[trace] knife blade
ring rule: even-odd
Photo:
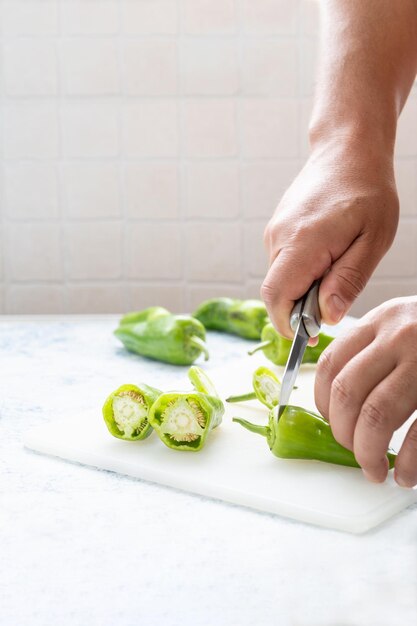
[[[321,316],[318,304],[318,295],[319,281],[315,281],[304,297],[299,300],[294,307],[291,316],[291,326],[295,332],[294,338],[284,372],[281,388],[279,405],[274,410],[274,418],[278,421],[287,406],[310,337],[314,337],[319,334],[321,325]]]

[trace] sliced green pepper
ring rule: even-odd
[[[206,360],[210,357],[205,342],[206,334],[205,329],[200,321],[190,316],[182,315],[173,315],[158,306],[141,312],[131,313],[123,317],[118,328],[113,332],[128,350],[142,356],[177,365],[190,365],[203,353]]]
[[[161,394],[152,406],[149,415],[149,422],[155,430],[163,443],[168,447],[177,450],[198,451],[203,447],[210,431],[220,425],[224,411],[224,406],[211,382],[205,373],[199,368],[194,366],[190,368],[188,375],[195,389],[193,392],[169,392]]]
[[[248,352],[249,355],[252,355],[262,349],[267,358],[276,365],[285,366],[288,358],[292,343],[292,340],[283,337],[277,332],[272,323],[268,323],[263,327],[261,338],[262,341],[253,349]],[[319,343],[315,346],[307,346],[302,363],[316,363],[324,349],[332,342],[334,338],[323,333],[319,333]]]
[[[121,386],[109,395],[104,404],[102,410],[104,420],[110,433],[115,437],[126,440],[132,441],[145,439],[153,431],[148,419],[150,409],[157,398],[162,392],[157,389],[144,384],[136,385],[130,384],[126,384]]]
[[[268,320],[268,315],[264,304],[259,300],[254,299],[246,300],[241,300],[224,297],[206,300],[202,303],[192,315],[200,320],[207,329],[221,331],[237,335],[249,339],[259,339],[263,328]]]
[[[360,467],[351,451],[340,445],[333,436],[329,423],[320,415],[299,407],[288,405],[278,420],[273,409],[269,412],[269,424],[265,426],[257,425],[240,418],[233,418],[233,421],[238,423],[250,431],[266,437],[269,446],[273,454],[279,458],[320,460],[324,462],[353,467]],[[387,450],[387,456],[390,468],[394,467],[396,455],[392,450]]]
[[[279,404],[279,400],[281,388],[281,382],[277,376],[267,367],[261,366],[254,371],[252,381],[254,391],[244,394],[234,396],[230,396],[225,400],[230,403],[237,402],[241,402],[249,400],[257,399],[270,409]]]

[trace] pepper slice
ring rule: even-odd
[[[360,467],[351,451],[340,445],[333,436],[330,425],[321,415],[296,406],[287,405],[278,422],[272,409],[269,413],[269,424],[265,426],[257,425],[240,418],[234,417],[233,421],[238,423],[248,430],[266,437],[270,449],[276,457],[290,459],[305,459],[314,460],[346,466]],[[390,469],[394,467],[396,455],[394,451],[388,449],[387,454]]]
[[[261,332],[268,320],[268,316],[265,305],[259,300],[254,299],[246,300],[241,300],[224,297],[206,300],[194,311],[193,316],[201,321],[206,329],[220,331],[238,335],[244,338],[251,339],[257,339],[261,338]]]
[[[232,403],[235,402],[241,402],[249,400],[257,399],[270,409],[279,404],[279,400],[281,388],[281,382],[274,372],[267,367],[261,366],[254,371],[252,381],[254,391],[244,394],[226,397],[226,402]]]
[[[199,450],[204,446],[209,432],[220,424],[224,413],[224,406],[209,378],[200,368],[195,366],[189,369],[188,375],[195,389],[195,392],[169,392],[161,394],[152,406],[149,415],[149,421],[164,444],[171,449],[195,451]]]
[[[143,383],[139,385],[127,384],[121,386],[109,395],[104,404],[102,411],[104,420],[110,433],[115,437],[126,440],[133,441],[145,439],[153,431],[148,419],[150,408],[157,398],[162,392]]]
[[[209,355],[205,341],[206,337],[205,329],[200,321],[190,316],[182,315],[172,315],[167,310],[160,307],[152,307],[141,312],[131,313],[123,317],[118,328],[114,332],[115,336],[123,343],[127,350],[149,358],[177,365],[190,365],[202,354],[208,359]]]
[[[262,349],[267,358],[276,365],[282,366],[286,365],[293,341],[285,338],[279,334],[271,323],[267,323],[263,328],[261,336],[261,342],[247,353],[251,356]],[[323,333],[318,336],[319,340],[316,346],[307,346],[302,363],[316,363],[324,349],[332,342],[334,338]]]

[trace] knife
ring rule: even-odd
[[[279,405],[274,410],[274,419],[278,421],[287,406],[309,339],[318,335],[321,327],[321,316],[318,301],[319,281],[315,281],[303,298],[297,301],[291,313],[290,322],[291,327],[295,334],[287,362],[285,368],[281,388]]]

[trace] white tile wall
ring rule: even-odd
[[[56,45],[54,41],[39,39],[15,39],[5,43],[3,47],[3,57],[4,89],[6,94],[11,97],[26,96],[53,96],[57,94],[58,86],[58,73]]]
[[[118,94],[120,90],[120,75],[118,61],[118,49],[116,41],[102,38],[90,38],[74,37],[61,42],[61,52],[63,88],[65,94],[69,96],[101,96]]]
[[[169,157],[173,158],[178,156],[179,146],[178,119],[178,106],[176,102],[170,99],[154,99],[144,98],[142,99],[127,99],[121,104],[122,127],[122,154],[127,157],[143,157],[164,158]]]
[[[86,100],[68,100],[61,105],[62,153],[64,157],[85,158],[117,157],[119,151],[120,144],[119,133],[119,118],[117,104],[112,101]]]
[[[4,169],[4,209],[9,221],[20,220],[51,219],[58,219],[60,212],[58,165],[52,161],[29,161],[19,160],[6,163]]]
[[[179,217],[179,167],[175,161],[132,161],[125,164],[124,168],[125,214],[130,218],[145,219],[175,219]]]
[[[73,219],[95,219],[120,218],[122,209],[121,192],[121,178],[119,165],[113,161],[101,161],[95,160],[91,162],[87,161],[82,162],[76,160],[63,163],[61,169],[61,185],[63,212],[66,218]]]
[[[175,35],[178,31],[178,11],[177,2],[172,2],[172,0],[153,0],[148,2],[132,0],[121,0],[122,8],[122,33],[129,35]]]
[[[67,312],[120,312],[157,303],[177,311],[192,310],[201,300],[213,296],[257,297],[267,263],[261,239],[265,224],[308,153],[307,126],[311,109],[317,51],[317,3],[311,0],[25,0],[0,0],[0,312],[20,313]],[[417,293],[417,91],[415,87],[400,119],[396,155],[396,172],[401,201],[401,220],[396,241],[352,311],[359,314],[389,297]]]

